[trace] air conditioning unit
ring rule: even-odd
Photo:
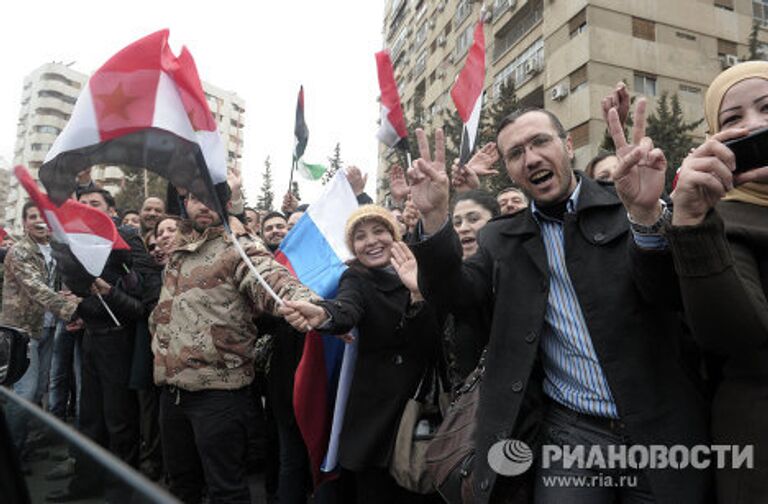
[[[442,12],[445,8],[445,1],[441,1],[437,6],[437,10],[438,12]]]
[[[722,68],[725,69],[732,67],[739,63],[739,58],[735,55],[727,54],[723,56],[722,55],[721,60]]]
[[[553,101],[559,101],[564,99],[569,93],[568,87],[564,84],[560,84],[553,87],[550,92],[550,96]]]
[[[540,69],[538,64],[537,61],[536,61],[532,59],[525,62],[524,66],[525,74],[528,75],[533,75],[538,73]]]
[[[434,29],[435,25],[436,25],[436,21],[434,19],[430,19],[427,24],[429,29]]]
[[[444,35],[440,35],[437,39],[437,42],[439,46],[443,47],[446,45],[447,41],[446,37]]]
[[[454,57],[455,57],[453,53],[450,53],[444,57],[447,63],[452,64],[454,63]]]
[[[441,70],[437,70],[436,75],[437,78],[444,78],[446,74],[446,71],[443,69],[439,69]]]

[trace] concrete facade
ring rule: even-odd
[[[768,19],[768,0],[489,0],[484,3],[491,16],[485,27],[486,51],[486,100],[491,100],[502,81],[512,79],[515,84],[517,97],[526,105],[542,106],[557,114],[574,138],[576,146],[576,167],[583,167],[597,152],[605,131],[600,101],[621,80],[625,81],[631,94],[649,97],[649,110],[654,110],[657,98],[664,92],[678,94],[683,112],[689,121],[703,118],[703,99],[708,85],[718,73],[748,54],[748,41],[754,20],[765,24]],[[383,29],[385,45],[390,51],[407,120],[412,118],[418,99],[433,127],[441,125],[443,109],[455,109],[450,97],[450,89],[463,65],[482,3],[465,0],[391,0],[386,3]],[[379,166],[380,177],[387,168],[382,148]],[[703,139],[706,127],[702,124],[694,134]],[[762,41],[768,40],[768,35],[762,27],[757,38]]]
[[[35,179],[49,149],[70,118],[76,100],[88,79],[88,75],[77,71],[64,64],[54,62],[42,65],[27,76],[24,80],[17,132],[17,138],[14,150],[13,165],[21,164],[27,167]],[[203,82],[203,86],[210,109],[219,126],[219,131],[227,152],[227,161],[229,169],[241,167],[245,107],[244,100],[234,93]],[[18,233],[21,229],[21,210],[28,196],[14,177],[10,177],[10,183],[3,185],[8,188],[7,201],[2,199],[2,189],[0,189],[0,203],[5,214],[0,219],[7,229]],[[97,165],[92,168],[91,176],[94,181],[114,195],[119,193],[124,175],[122,169],[117,166]]]

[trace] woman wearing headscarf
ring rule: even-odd
[[[355,474],[357,502],[370,504],[424,502],[432,497],[413,493],[399,486],[388,472],[399,422],[408,399],[413,396],[424,374],[437,352],[440,328],[438,316],[423,300],[416,284],[415,275],[399,275],[392,264],[393,253],[407,253],[407,246],[402,243],[398,225],[389,210],[375,205],[363,205],[353,212],[346,223],[345,232],[347,245],[355,257],[341,278],[336,298],[317,303],[287,302],[284,314],[290,323],[296,317],[303,317],[311,326],[329,334],[344,335],[357,326],[358,336],[358,352],[339,444],[339,464]]]
[[[734,154],[722,143],[768,127],[768,62],[746,62],[732,67],[718,75],[709,87],[705,100],[705,113],[711,136],[685,159],[679,171],[676,188],[671,196],[674,206],[672,221],[666,235],[672,250],[685,312],[694,336],[702,348],[726,356],[722,380],[713,399],[711,427],[714,445],[754,446],[754,469],[730,469],[731,459],[725,461],[728,468],[718,470],[716,476],[718,501],[722,503],[743,503],[768,502],[768,339],[768,166],[740,174],[733,174],[735,163]]]

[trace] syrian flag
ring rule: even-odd
[[[86,282],[88,286],[95,278],[100,276],[112,250],[130,250],[129,246],[120,235],[112,219],[105,213],[71,199],[65,200],[61,206],[56,206],[46,195],[41,192],[29,172],[22,166],[17,166],[13,169],[15,175],[39,210],[52,231],[53,239],[67,248],[91,277]]]
[[[304,97],[303,86],[300,86],[300,89],[297,101],[295,123],[294,133],[295,137],[295,142],[293,156],[294,161],[298,161],[303,155],[307,145],[309,132],[304,117]]]
[[[168,45],[169,30],[165,29],[147,36],[122,49],[92,75],[76,102],[71,118],[62,132],[56,139],[39,171],[39,176],[53,202],[60,205],[75,191],[77,173],[98,163],[149,169],[168,179],[175,187],[187,189],[213,210],[224,215],[222,202],[227,200],[226,176],[227,172],[225,148],[220,138],[215,120],[209,109],[193,58],[185,47],[177,58]]]
[[[390,148],[408,149],[408,143],[407,139],[408,133],[395,79],[393,68],[389,54],[386,50],[375,53],[381,96],[381,110],[380,127],[377,133],[377,138]]]
[[[473,43],[469,50],[469,54],[461,71],[451,91],[451,95],[458,112],[464,124],[461,141],[460,154],[460,164],[463,165],[468,161],[473,150],[477,133],[482,105],[482,98],[485,75],[485,45],[482,15],[475,28]]]

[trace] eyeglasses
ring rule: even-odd
[[[506,156],[506,161],[511,164],[518,165],[522,162],[527,149],[540,151],[549,147],[556,137],[550,134],[545,133],[541,133],[536,135],[525,143],[515,146],[508,150]],[[564,138],[563,136],[559,136],[559,138]]]

